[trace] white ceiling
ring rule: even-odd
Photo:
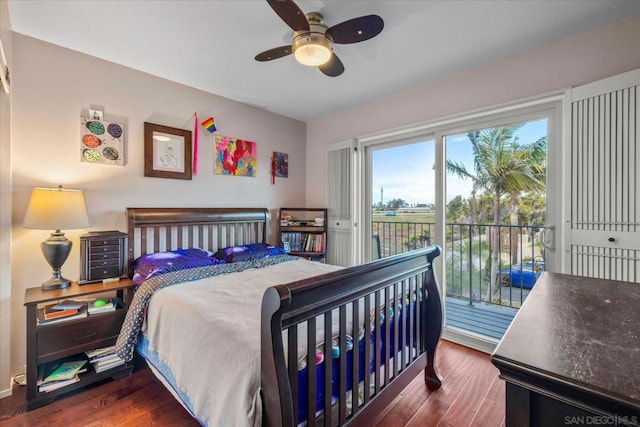
[[[300,0],[296,3],[305,12],[320,11],[328,27],[361,15],[377,14],[384,19],[385,27],[379,36],[359,44],[335,45],[335,51],[345,66],[345,73],[335,78],[327,77],[315,68],[298,64],[292,56],[262,63],[254,60],[256,54],[267,49],[290,43],[291,32],[264,0],[99,0],[83,2],[75,0],[9,0],[9,17],[14,31],[206,91],[294,118],[307,121],[450,75],[495,62],[522,52],[635,15],[640,15],[640,0],[454,1],[417,0],[409,1],[340,1]]]

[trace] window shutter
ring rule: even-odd
[[[639,133],[640,113],[640,96],[638,89],[640,82],[640,70],[636,70],[576,88],[571,89],[571,142],[570,151],[571,173],[569,197],[570,201],[569,272],[576,275],[634,282],[640,282],[640,171],[640,137]]]
[[[327,160],[327,200],[328,216],[327,263],[344,266],[352,265],[354,261],[353,250],[353,201],[352,192],[353,156],[353,141],[348,141],[340,143],[333,144],[328,147]]]

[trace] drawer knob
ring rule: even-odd
[[[614,242],[617,240],[613,237],[609,237],[608,240],[608,241],[613,243]]]

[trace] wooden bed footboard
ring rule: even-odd
[[[295,426],[305,420],[308,426],[371,425],[381,412],[420,371],[424,369],[426,385],[431,389],[438,388],[442,382],[435,369],[435,351],[442,332],[442,302],[433,270],[433,260],[441,253],[437,245],[291,283],[272,287],[265,292],[262,305],[261,362],[261,382],[263,402],[263,426]]]

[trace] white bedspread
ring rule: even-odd
[[[150,349],[158,353],[160,358],[173,372],[178,388],[190,397],[195,415],[210,426],[260,426],[262,422],[260,391],[260,315],[263,292],[270,286],[286,283],[336,270],[340,267],[300,259],[263,268],[216,276],[192,282],[166,287],[156,292],[150,301],[145,331],[150,344]]]

